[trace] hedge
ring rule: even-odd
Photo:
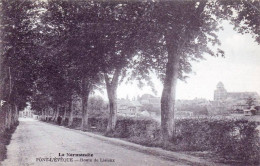
[[[233,160],[240,161],[244,163],[248,163],[259,164],[260,152],[259,131],[256,131],[257,123],[244,120],[238,120],[222,119],[218,120],[214,119],[187,119],[183,120],[176,120],[176,137],[175,142],[176,146],[185,150],[196,151],[203,151],[208,150],[212,152],[216,155],[225,160]]]
[[[203,119],[180,119],[175,121],[175,138],[173,138],[172,145],[169,145],[168,149],[172,150],[191,151],[210,151],[216,156],[226,161],[234,160],[245,163],[255,164],[259,164],[260,152],[259,132],[256,129],[257,123],[245,120],[215,119],[205,118]],[[160,124],[153,120],[145,118],[118,118],[114,133],[107,136],[114,137],[123,138],[136,143],[148,146],[162,146],[161,141],[162,140],[161,135]],[[95,126],[96,130],[105,133],[107,124],[107,119],[101,118],[93,118],[89,120],[90,126]]]
[[[218,158],[224,161],[235,161],[248,164],[260,164],[259,160],[260,158],[260,145],[259,132],[256,128],[258,124],[256,122],[252,122],[245,120],[203,118],[197,118],[195,119],[181,119],[175,120],[175,136],[172,140],[171,144],[167,146],[167,150],[182,151],[208,151]],[[162,143],[160,123],[154,120],[147,118],[132,118],[118,117],[115,130],[113,133],[106,133],[108,121],[106,118],[98,117],[100,118],[94,117],[88,119],[89,127],[88,131],[95,131],[103,133],[107,136],[121,138],[136,143],[147,146],[162,147]],[[78,128],[81,123],[81,118],[74,118],[71,128]]]
[[[6,160],[7,154],[6,156],[7,150],[6,146],[10,143],[10,142],[12,135],[15,131],[19,123],[17,123],[9,129],[4,130],[6,131],[0,132],[0,162],[4,160],[5,158]]]

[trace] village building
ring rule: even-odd
[[[250,97],[254,98],[257,103],[260,101],[260,97],[257,92],[228,92],[225,88],[223,83],[222,82],[218,82],[216,89],[217,88],[214,92],[214,101],[230,101],[238,103],[239,102],[244,102],[245,104],[246,99],[248,99]]]
[[[128,116],[130,117],[134,117],[138,116],[141,111],[140,109],[142,105],[139,101],[133,100],[135,101],[132,101],[128,99],[119,99],[117,102],[118,106],[117,113],[119,116],[124,116],[124,117]]]
[[[160,112],[160,98],[149,94],[145,94],[140,97],[137,97],[137,99],[130,100],[129,98],[125,99],[119,99],[117,102],[118,106],[117,110],[117,114],[120,116],[137,117],[157,117],[158,112]],[[148,109],[147,108],[147,107],[152,108],[152,110]],[[152,111],[155,110],[157,111]]]
[[[250,97],[251,98],[254,100],[254,106],[256,106],[260,105],[260,97],[258,93],[256,92],[228,92],[225,88],[223,83],[221,82],[220,81],[217,85],[216,89],[214,92],[214,104],[217,106],[219,106],[219,109],[226,109],[230,111],[235,111],[235,110],[242,113],[245,111],[243,110],[248,110],[248,106],[247,101]]]
[[[161,103],[161,99],[160,97],[156,97],[152,95],[148,94],[145,94],[143,95],[138,99],[142,105],[151,105],[155,108],[156,108],[160,109]]]
[[[31,106],[28,102],[27,104],[28,106],[24,108],[24,110],[19,112],[19,117],[30,118],[34,117],[33,116],[33,109],[32,111]]]

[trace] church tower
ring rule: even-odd
[[[224,89],[224,84],[221,82],[218,83],[216,88],[217,88],[214,92],[214,100],[217,101],[222,101],[226,99],[227,97],[227,92],[225,88]]]

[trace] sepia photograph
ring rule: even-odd
[[[260,166],[260,0],[0,0],[0,166]]]

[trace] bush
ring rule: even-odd
[[[18,123],[16,124],[12,127],[11,128],[0,133],[0,161],[4,160],[6,157],[7,150],[6,147],[10,142],[12,134],[13,134],[16,129],[16,128],[18,125]]]
[[[176,136],[174,144],[176,144],[177,148],[186,150],[195,151],[199,151],[208,150],[212,152],[216,155],[225,160],[233,160],[240,161],[244,163],[259,163],[260,153],[259,139],[258,132],[256,129],[257,125],[255,122],[251,122],[244,120],[237,120],[223,119],[219,120],[215,119],[187,119],[183,120],[176,120]]]
[[[71,126],[69,127],[72,128],[76,128],[81,126],[82,120],[81,118],[73,118],[73,121]]]
[[[175,137],[171,140],[173,140],[167,147],[168,150],[181,151],[209,151],[219,159],[226,161],[234,161],[250,164],[259,164],[260,152],[259,132],[256,130],[257,124],[256,122],[250,122],[246,120],[216,119],[204,118],[205,119],[197,118],[195,119],[181,119],[175,120]],[[108,121],[106,118],[100,117],[91,117],[88,121],[91,130],[104,133],[108,136],[113,137],[122,138],[132,142],[147,146],[162,147],[162,143],[160,123],[152,119],[144,118],[132,118],[118,117],[115,130],[113,133],[106,133]],[[71,128],[78,128],[81,124],[81,118],[74,118]]]
[[[160,132],[157,130],[161,130],[159,128],[159,123],[155,122],[154,120],[143,118],[127,118],[129,119],[123,118],[119,118],[117,121],[115,132],[115,136],[118,137],[123,138],[138,137],[150,139],[155,138],[159,135],[155,132]]]
[[[107,132],[108,136],[120,138],[129,138],[133,141],[136,139],[132,139],[132,137],[139,138],[140,142],[148,142],[147,146],[149,142],[151,145],[153,142],[146,140],[151,140],[155,141],[160,139],[160,124],[157,122],[153,120],[144,118],[128,118],[118,117],[115,130],[113,134],[108,133]],[[89,118],[89,125],[95,127],[95,130],[101,132],[105,133],[107,128],[108,120],[105,118]],[[138,140],[137,143],[139,142]]]
[[[69,118],[65,118],[64,123],[63,121],[62,125],[67,126],[68,126]]]
[[[95,131],[104,132],[106,132],[107,124],[108,124],[108,120],[106,118],[102,118],[101,117],[97,118],[90,118],[88,119],[88,123],[90,127],[95,127]]]

